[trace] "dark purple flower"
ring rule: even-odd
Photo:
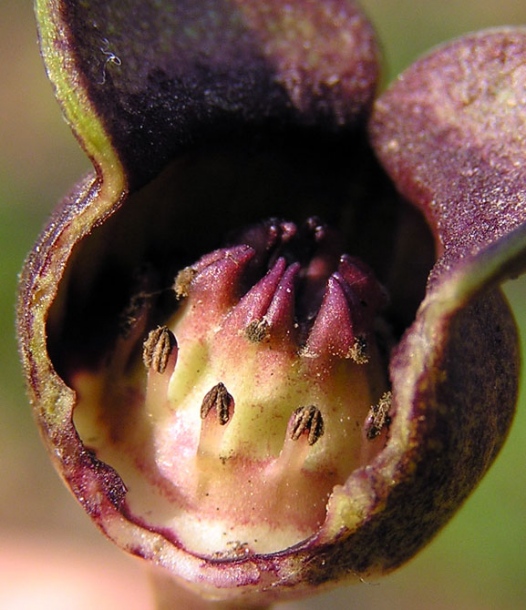
[[[122,548],[157,565],[206,596],[262,603],[304,595],[335,582],[388,573],[413,556],[453,514],[491,464],[507,435],[517,395],[518,355],[516,327],[498,284],[523,270],[525,249],[526,29],[502,29],[471,35],[438,49],[412,66],[375,102],[379,55],[371,27],[352,1],[205,0],[172,2],[39,0],[37,6],[44,59],[65,115],[96,168],[57,208],[29,258],[22,276],[19,317],[21,351],[36,417],[57,469],[96,524]]]

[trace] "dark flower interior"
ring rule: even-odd
[[[389,304],[384,316],[398,339],[411,322],[424,295],[426,280],[436,257],[432,234],[421,215],[398,196],[378,165],[360,134],[350,134],[344,137],[322,136],[309,131],[295,134],[258,134],[229,143],[213,142],[174,161],[157,178],[137,192],[76,247],[69,272],[51,313],[49,327],[49,349],[58,372],[67,379],[69,370],[78,363],[88,367],[99,364],[119,333],[119,319],[134,294],[141,290],[151,294],[155,305],[150,325],[162,323],[176,305],[171,288],[178,272],[204,254],[220,247],[230,233],[273,216],[299,223],[314,215],[343,234],[346,252],[367,262],[389,294]],[[145,266],[150,267],[147,289],[137,287],[137,274]]]

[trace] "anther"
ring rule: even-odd
[[[384,428],[388,428],[391,422],[389,411],[391,407],[392,397],[391,392],[385,392],[381,397],[377,404],[370,407],[370,410],[366,420],[365,426],[366,438],[369,440],[373,440],[381,434]]]
[[[187,297],[189,293],[189,288],[192,281],[196,275],[196,270],[192,267],[187,267],[178,272],[176,277],[173,288],[177,299],[181,299]]]
[[[369,360],[368,351],[367,339],[363,336],[359,336],[352,347],[349,352],[349,356],[358,364],[367,364]]]
[[[298,440],[302,434],[307,433],[308,435],[308,444],[312,445],[324,434],[324,424],[322,415],[319,409],[313,405],[308,406],[303,406],[296,409],[293,414],[292,430],[290,436],[291,440]]]
[[[270,326],[268,322],[264,317],[260,319],[251,321],[245,329],[245,333],[248,340],[253,343],[259,343],[268,337],[270,333]]]
[[[146,368],[151,369],[160,374],[164,373],[169,359],[174,349],[177,349],[177,342],[173,333],[165,326],[161,326],[149,332],[149,334],[143,345],[143,361]]]
[[[220,425],[224,425],[229,421],[234,404],[234,400],[231,394],[227,390],[225,386],[222,382],[218,382],[205,396],[202,402],[200,414],[202,419],[204,419],[212,409],[215,409],[217,414],[218,420]]]

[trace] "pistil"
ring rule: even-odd
[[[123,472],[129,509],[154,527],[170,533],[193,552],[214,557],[228,556],[234,546],[249,554],[278,551],[312,536],[324,521],[327,503],[335,486],[343,484],[353,470],[371,460],[386,445],[391,417],[385,359],[377,346],[376,333],[388,296],[367,265],[342,251],[342,236],[313,217],[300,226],[275,218],[247,228],[230,237],[226,245],[206,255],[179,272],[172,285],[177,308],[162,324],[152,326],[160,317],[154,306],[159,287],[145,273],[121,318],[127,322],[117,342],[107,371],[120,371],[118,379],[92,380],[90,372],[76,378],[81,397],[75,420],[83,435],[86,430],[98,456]],[[82,402],[92,384],[112,405],[112,415],[101,428],[96,412],[90,419],[89,404]],[[132,363],[138,342],[143,341],[143,364],[140,368]],[[142,392],[132,391],[137,381],[147,370]]]
[[[290,222],[273,219],[238,232],[225,247],[212,252],[179,273],[173,285],[180,305],[164,330],[155,329],[156,336],[177,337],[178,357],[163,400],[169,407],[167,428],[171,430],[183,418],[201,429],[185,439],[185,453],[177,458],[177,468],[162,469],[162,475],[178,488],[188,506],[199,506],[197,519],[237,532],[249,550],[263,549],[255,540],[265,539],[265,550],[279,548],[284,541],[280,532],[286,529],[288,545],[314,532],[323,519],[325,504],[334,486],[341,483],[360,464],[365,451],[369,457],[383,446],[389,421],[382,400],[388,386],[382,358],[376,346],[375,323],[387,301],[385,291],[365,264],[341,251],[339,234],[312,217],[299,227]],[[312,507],[297,524],[297,513],[283,497],[293,489],[297,504]],[[160,463],[174,463],[163,454],[171,449],[162,430],[156,437]],[[208,548],[205,539],[187,541],[201,551]],[[235,501],[250,480],[249,492],[243,492],[243,509]],[[260,508],[270,503],[274,506],[264,516]],[[372,419],[371,413],[384,413],[384,420]],[[363,448],[382,433],[382,440]],[[150,334],[145,345],[154,342]]]

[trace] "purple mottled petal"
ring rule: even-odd
[[[353,125],[370,105],[378,77],[377,50],[372,29],[353,1],[329,0],[322,3],[305,0],[261,2],[257,0],[187,0],[156,2],[105,0],[83,2],[61,0],[55,3],[54,14],[59,21],[61,41],[67,40],[67,52],[72,55],[79,85],[97,110],[133,184],[143,183],[156,173],[175,155],[204,139],[238,131],[247,123],[270,127],[283,124],[325,125],[331,128]]]
[[[490,466],[502,444],[512,419],[517,396],[519,359],[516,329],[500,290],[481,291],[486,285],[516,270],[525,250],[524,157],[526,106],[524,60],[526,56],[526,30],[498,30],[466,37],[436,50],[409,68],[376,103],[370,126],[374,149],[400,192],[424,213],[434,232],[439,258],[431,273],[426,295],[413,322],[395,349],[390,359],[393,421],[388,444],[373,465],[355,472],[345,484],[345,494],[360,497],[368,508],[366,522],[357,522],[341,552],[341,562],[359,570],[379,565],[389,571],[408,558],[447,521]],[[329,506],[328,524],[336,531],[343,502],[336,493]]]
[[[441,259],[434,272],[435,278],[461,261],[465,264],[498,240],[520,228],[526,222],[526,201],[524,195],[526,184],[526,29],[498,29],[471,35],[439,48],[410,67],[376,103],[371,124],[373,144],[383,164],[404,196],[414,203],[423,211],[434,230]],[[500,264],[504,266],[506,256],[502,254]]]

